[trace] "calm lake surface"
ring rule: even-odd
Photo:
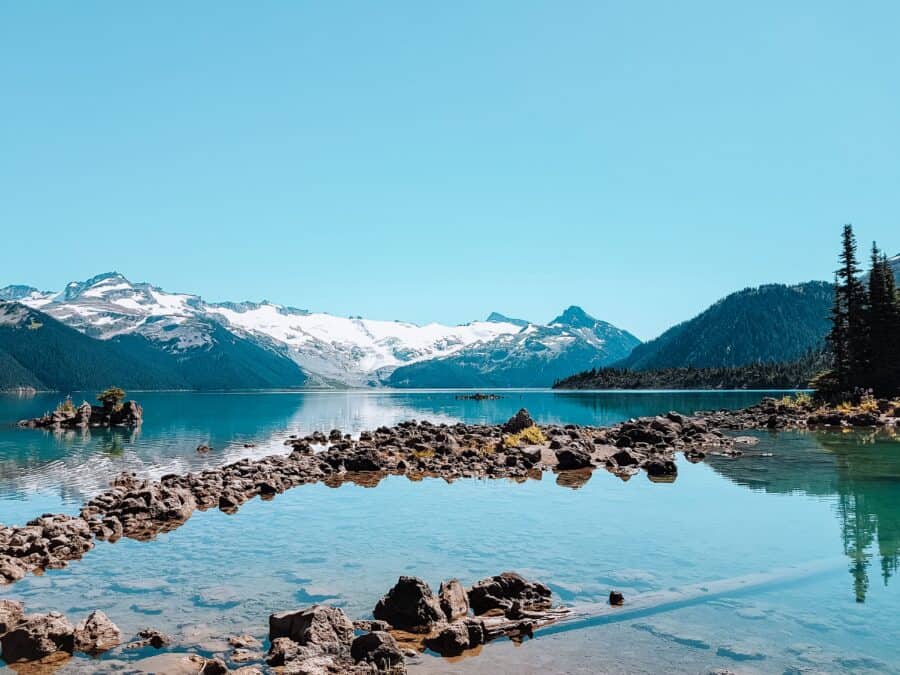
[[[226,653],[225,636],[247,632],[264,639],[269,613],[321,601],[341,605],[353,618],[369,617],[376,600],[404,573],[423,577],[435,587],[444,578],[459,577],[465,584],[509,568],[546,582],[567,605],[603,601],[613,587],[631,597],[647,592],[703,585],[759,572],[769,575],[769,582],[753,589],[701,596],[696,603],[648,611],[645,615],[545,634],[518,646],[506,641],[487,646],[478,657],[454,661],[424,657],[412,672],[498,673],[705,672],[719,667],[741,673],[900,672],[900,593],[894,576],[900,556],[900,443],[888,434],[775,433],[756,433],[762,441],[740,459],[711,458],[695,466],[679,459],[679,476],[673,484],[652,484],[643,474],[624,482],[600,469],[580,486],[559,485],[553,473],[529,482],[384,479],[377,487],[311,485],[295,488],[269,502],[252,500],[231,517],[215,510],[196,514],[182,527],[151,542],[99,543],[83,560],[0,589],[0,596],[24,600],[30,611],[57,609],[76,621],[95,608],[104,610],[129,636],[147,625],[174,634],[182,652]],[[499,401],[461,401],[455,392],[376,392],[357,393],[135,394],[146,410],[140,432],[98,431],[60,435],[14,428],[14,421],[55,407],[59,396],[0,397],[0,522],[20,524],[44,512],[74,512],[122,469],[153,476],[223,464],[244,457],[284,452],[288,435],[338,428],[351,433],[413,418],[444,422],[501,422],[525,406],[538,421],[604,425],[639,415],[748,405],[759,400],[761,392],[585,393],[510,391]],[[115,651],[96,662],[76,657],[59,672],[129,672],[151,653]],[[201,442],[216,449],[210,456],[195,453]],[[787,569],[815,569],[799,578]]]

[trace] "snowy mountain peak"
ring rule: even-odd
[[[551,384],[552,378],[528,365],[536,353],[544,360],[569,353],[581,359],[586,356],[607,358],[616,351],[609,339],[630,350],[630,335],[624,341],[612,333],[619,330],[588,317],[580,308],[569,308],[550,326],[542,326],[494,312],[485,320],[456,326],[434,323],[419,325],[408,322],[337,316],[261,301],[207,303],[197,295],[172,293],[146,283],[134,283],[118,272],[107,272],[83,281],[72,281],[59,293],[41,292],[29,286],[11,286],[0,290],[0,299],[16,300],[94,338],[105,340],[137,335],[178,358],[192,358],[202,352],[213,356],[233,343],[249,344],[273,358],[292,362],[306,373],[313,384],[363,386],[382,384],[399,368],[425,362],[446,360],[457,355],[464,361],[479,353],[491,360],[502,360],[505,368],[515,368],[518,362],[534,384]]]
[[[562,325],[574,328],[592,328],[598,321],[589,315],[580,307],[573,305],[565,310],[549,324],[552,325]]]

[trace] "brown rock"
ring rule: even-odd
[[[269,619],[269,640],[286,637],[300,645],[333,646],[337,647],[350,645],[354,635],[353,624],[341,609],[325,605],[314,605],[305,609],[272,614]]]
[[[27,616],[17,627],[0,637],[3,659],[8,663],[28,662],[44,658],[59,652],[73,654],[75,645],[74,626],[59,612],[50,612],[46,614],[36,614]]]
[[[20,624],[24,618],[24,608],[21,602],[9,600],[0,600],[0,636],[8,632]]]
[[[92,654],[97,654],[113,648],[121,643],[121,630],[101,611],[96,610],[75,627],[75,647],[76,651]]]
[[[417,632],[428,632],[434,624],[444,619],[444,613],[437,598],[434,597],[431,589],[424,581],[415,577],[401,576],[395,586],[379,600],[373,612],[374,618],[386,621],[395,628]]]
[[[441,583],[438,596],[441,607],[447,620],[452,622],[467,615],[469,610],[469,604],[466,591],[457,579],[453,579]]]

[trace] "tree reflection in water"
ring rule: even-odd
[[[772,434],[751,453],[735,460],[711,456],[708,461],[715,471],[740,485],[772,493],[790,494],[798,492],[821,497],[836,497],[836,511],[841,527],[844,551],[849,560],[856,602],[865,602],[869,588],[872,559],[877,553],[884,585],[896,573],[900,559],[900,437],[893,429],[867,432],[817,432]]]

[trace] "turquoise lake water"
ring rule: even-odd
[[[653,591],[700,586],[760,572],[771,577],[765,585],[648,612],[643,616],[555,631],[518,646],[508,642],[488,645],[479,656],[452,662],[426,656],[411,668],[413,672],[649,672],[703,673],[719,667],[741,673],[900,672],[900,591],[894,578],[900,553],[900,443],[885,434],[757,433],[762,441],[740,459],[711,458],[695,466],[680,459],[677,481],[658,485],[639,475],[625,482],[600,469],[576,489],[558,483],[553,473],[528,482],[385,479],[376,487],[310,485],[293,489],[269,502],[252,500],[231,517],[215,510],[196,514],[186,525],[151,542],[99,543],[83,560],[0,589],[0,597],[23,599],[30,611],[57,609],[76,620],[95,608],[103,609],[129,636],[147,625],[174,634],[180,651],[224,652],[223,637],[245,631],[263,638],[269,613],[321,601],[341,605],[352,617],[369,617],[376,600],[403,574],[419,575],[435,586],[444,578],[459,577],[465,584],[509,568],[548,583],[562,602],[573,605],[602,601],[614,587],[630,598]],[[57,397],[0,398],[0,522],[21,523],[46,511],[72,512],[120,469],[155,476],[283,451],[287,435],[336,428],[353,433],[410,418],[443,421],[498,422],[525,406],[538,421],[604,425],[635,415],[741,406],[757,401],[762,393],[565,393],[508,391],[500,401],[460,401],[448,392],[261,394],[140,394],[146,421],[139,433],[97,432],[57,436],[4,424],[54,407]],[[114,651],[99,661],[76,658],[59,672],[120,672],[148,654]],[[791,566],[814,569],[809,575],[784,577]],[[200,442],[216,448],[210,456],[195,453]]]

